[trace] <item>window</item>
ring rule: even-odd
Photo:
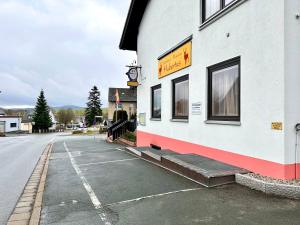
[[[225,5],[226,6],[235,0],[226,0],[224,1]]]
[[[173,110],[173,119],[188,119],[189,109],[189,84],[188,75],[184,76],[176,79],[172,81],[173,83],[173,101],[172,106]]]
[[[202,0],[202,22],[206,21],[209,18],[215,14],[219,11],[223,9],[231,3],[238,0]]]
[[[151,88],[152,96],[152,110],[151,114],[152,118],[155,118],[160,119],[161,117],[161,85],[158,85]]]
[[[240,58],[238,57],[216,65],[212,66],[208,68],[208,120],[231,121],[240,121]]]
[[[10,127],[12,128],[16,128],[17,127],[17,123],[10,123]]]
[[[116,102],[116,109],[119,110],[123,110],[123,103],[119,103],[117,104]]]

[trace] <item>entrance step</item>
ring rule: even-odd
[[[235,174],[240,173],[240,174],[249,173],[247,170],[226,164],[209,158],[194,154],[182,154],[176,153],[170,150],[165,149],[161,150],[157,150],[150,147],[144,147],[142,148],[127,148],[127,152],[128,151],[145,159],[160,165],[166,168],[176,172],[194,180],[202,184],[207,187],[213,187],[226,184],[235,182]]]
[[[162,159],[162,157],[170,155],[176,155],[179,153],[176,153],[170,150],[165,149],[161,150],[157,150],[152,148],[150,148],[147,150],[142,152],[142,157],[148,160],[152,161],[156,163],[161,163]]]

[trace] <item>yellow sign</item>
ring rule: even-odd
[[[135,81],[128,81],[127,84],[127,86],[136,87],[140,84],[139,83]]]
[[[283,130],[283,126],[282,122],[272,122],[272,129],[275,130]]]
[[[191,59],[192,61],[191,55],[192,43],[193,42],[189,41],[175,50],[170,53],[162,58],[158,61],[158,77],[159,79],[164,77],[172,73],[176,72],[185,68],[191,66]]]

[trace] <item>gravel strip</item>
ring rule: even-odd
[[[300,186],[300,179],[294,180],[286,180],[276,179],[260,175],[259,174],[249,173],[250,174],[246,174],[249,176],[256,179],[270,183],[279,184],[292,185],[296,186]]]

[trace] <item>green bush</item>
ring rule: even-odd
[[[138,117],[137,116],[136,114],[132,114],[130,117],[130,120],[134,120]]]
[[[73,134],[83,134],[83,131],[81,130],[76,130],[71,133]]]
[[[124,139],[132,142],[136,142],[136,137],[135,133],[130,132],[126,132],[122,137]]]
[[[128,116],[127,111],[123,110],[120,110],[116,111],[114,111],[113,120],[113,122],[116,122],[116,119],[119,120],[128,120]],[[116,117],[116,112],[117,112],[117,119]]]
[[[86,134],[95,134],[96,132],[92,130],[87,130]]]

